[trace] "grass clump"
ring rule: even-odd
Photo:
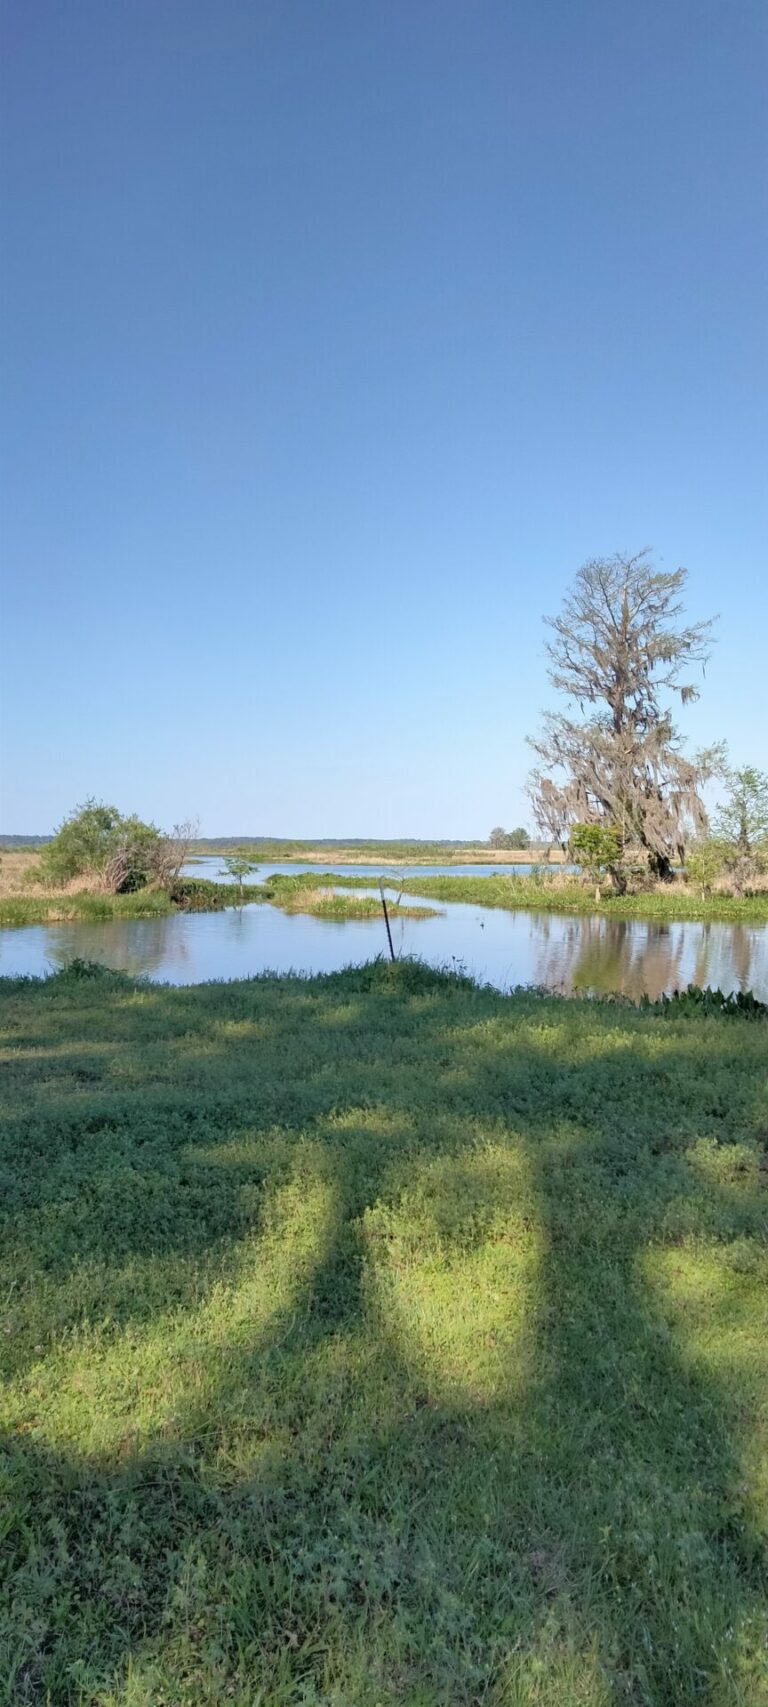
[[[261,885],[244,886],[241,890],[232,882],[222,883],[207,879],[189,878],[177,878],[171,887],[169,894],[173,910],[187,911],[219,911],[238,905],[260,903],[270,898]]]
[[[271,978],[194,988],[151,987],[80,965],[49,979],[0,983],[0,1040],[4,1067],[0,1252],[3,1542],[0,1552],[0,1703],[76,1707],[376,1707],[610,1707],[754,1707],[768,1699],[768,1255],[766,1021],[722,1018],[696,1003],[663,1012],[494,992],[405,961],[312,980]]]
[[[323,886],[313,874],[300,874],[295,877],[282,875],[271,878],[266,885],[266,898],[286,912],[294,914],[305,914],[335,922],[360,919],[381,919],[383,915],[381,900],[378,894],[364,895],[335,892],[336,876],[329,876],[327,880],[334,888]],[[435,909],[388,899],[389,917],[428,918],[435,916]],[[338,887],[351,887],[351,880],[346,879]]]

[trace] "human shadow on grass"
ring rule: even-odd
[[[388,1103],[316,1132],[303,1152],[304,1180],[327,1190],[331,1209],[291,1306],[234,1342],[202,1404],[188,1395],[167,1432],[90,1460],[17,1437],[10,1448],[24,1515],[14,1539],[17,1663],[10,1702],[128,1701],[125,1666],[133,1666],[137,1700],[340,1704],[518,1702],[739,1703],[767,1687],[759,1635],[766,1561],[726,1421],[727,1395],[688,1362],[650,1300],[642,1266],[651,1242],[698,1232],[725,1242],[757,1227],[762,1203],[710,1187],[697,1200],[685,1150],[707,1104],[716,1128],[719,1106],[706,1088],[685,1132],[664,1125],[665,1075],[690,1070],[684,1046],[667,1048],[662,1068],[605,1057],[536,1068],[557,1081],[556,1107],[539,1114],[519,1075],[521,1044],[511,1034],[505,1048],[479,1042],[472,1071],[452,1088],[453,1110],[440,1122],[422,1076],[403,1061]],[[437,1064],[447,1057],[443,1015],[421,1039]],[[754,1671],[738,1680],[739,1638],[747,1630]],[[736,1037],[713,1029],[713,1046],[727,1058]],[[462,1107],[474,1121],[471,1144],[457,1138]],[[617,1109],[646,1089],[617,1135]],[[476,1003],[461,1023],[477,1023]]]

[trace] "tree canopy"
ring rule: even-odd
[[[140,888],[151,882],[165,886],[175,879],[187,855],[194,825],[190,823],[175,826],[171,835],[165,835],[155,824],[143,822],[136,814],[124,815],[114,806],[89,798],[66,817],[42,852],[39,872],[43,880],[60,885],[81,877],[91,877],[101,888],[114,893]]]
[[[768,775],[749,765],[739,768],[726,770],[727,800],[717,809],[715,827],[717,835],[731,843],[744,855],[748,855],[768,841]]]
[[[502,826],[497,826],[491,832],[489,838],[489,845],[495,849],[515,849],[520,850],[529,848],[530,838],[524,827],[518,827],[510,831],[505,830]]]
[[[244,879],[258,868],[258,862],[253,859],[246,850],[241,848],[233,851],[223,856],[223,864],[230,878],[237,883],[240,898],[242,900]]]
[[[726,878],[737,894],[742,894],[768,870],[768,775],[749,765],[736,768],[724,767],[723,772],[727,790],[726,799],[718,807],[714,816],[714,835],[698,842],[685,859],[688,877],[700,886],[705,895],[719,879]]]
[[[621,862],[628,851],[637,851],[656,875],[669,877],[674,860],[681,856],[687,833],[704,829],[707,820],[700,790],[715,764],[715,754],[686,757],[671,715],[670,698],[685,704],[699,696],[690,671],[708,659],[712,622],[684,623],[682,597],[687,571],[659,571],[645,553],[591,560],[582,566],[558,616],[545,619],[553,635],[547,646],[550,684],[565,702],[565,709],[548,713],[541,734],[531,740],[538,761],[528,782],[536,822],[547,836],[566,845],[572,824],[598,824],[614,833],[620,851],[615,880],[620,887]]]

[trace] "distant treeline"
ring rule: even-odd
[[[211,849],[216,850],[243,845],[268,848],[277,847],[299,851],[312,848],[370,848],[377,849],[386,847],[433,848],[460,848],[485,845],[485,838],[423,841],[415,838],[401,838],[389,840],[379,840],[368,838],[329,838],[297,839],[250,835],[229,835],[218,837],[204,837],[196,839],[192,844],[195,850]],[[53,840],[53,835],[0,835],[0,848],[39,847]]]
[[[3,849],[14,850],[30,848],[37,848],[49,842],[54,838],[50,835],[0,835],[0,853]]]
[[[228,836],[196,838],[190,845],[195,854],[214,853],[241,847],[257,850],[263,858],[299,856],[313,851],[353,850],[374,855],[397,857],[417,854],[423,857],[439,856],[447,853],[488,847],[489,843],[486,837],[434,840],[421,840],[417,838],[384,839],[358,838],[329,838],[297,839],[247,835],[226,835]],[[38,849],[54,840],[51,835],[17,835],[0,835],[0,852]],[[532,849],[539,844],[531,843]]]
[[[207,849],[218,850],[235,846],[244,846],[268,849],[276,848],[298,852],[317,849],[397,850],[404,848],[422,851],[428,849],[464,848],[485,845],[484,838],[428,841],[413,838],[383,839],[361,838],[329,838],[297,839],[243,835],[235,836],[197,838],[193,844],[195,852]]]

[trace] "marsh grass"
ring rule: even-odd
[[[703,898],[699,890],[679,880],[639,893],[616,898],[606,889],[597,902],[594,884],[583,882],[569,874],[539,866],[528,876],[487,875],[472,877],[459,875],[400,877],[395,871],[388,882],[401,893],[439,902],[457,902],[509,910],[530,909],[600,915],[608,917],[768,923],[768,894],[761,892],[739,899],[718,892]],[[265,896],[283,906],[280,895],[298,894],[302,888],[341,887],[378,889],[379,877],[354,874],[312,872],[270,875],[265,882]]]
[[[275,978],[173,990],[86,968],[0,985],[3,1098],[1,1271],[3,1400],[0,1700],[8,1707],[485,1707],[757,1707],[768,1700],[766,1569],[768,1471],[767,1023],[496,993],[404,961],[313,980]]]
[[[0,926],[27,925],[72,921],[97,921],[111,919],[131,919],[162,916],[173,910],[168,896],[164,891],[147,889],[124,895],[94,894],[86,891],[41,893],[26,895],[6,895],[0,899]]]
[[[559,846],[548,851],[541,844],[526,850],[490,848],[488,844],[397,839],[388,841],[327,839],[322,841],[236,837],[235,838],[201,839],[194,844],[194,857],[201,857],[243,847],[258,861],[281,863],[293,860],[341,863],[410,864],[511,864],[528,863],[533,859],[549,859],[555,866],[566,858]]]
[[[270,902],[288,913],[305,914],[335,922],[382,917],[379,897],[336,894],[333,889],[365,885],[367,880],[333,875],[297,874],[276,876],[264,884],[239,886],[196,877],[177,879],[168,891],[147,888],[124,895],[96,894],[80,886],[59,890],[37,888],[29,894],[10,893],[0,896],[0,926],[155,917],[179,911],[205,912]],[[435,915],[433,907],[389,902],[393,917],[426,918]]]
[[[10,848],[2,847],[0,851],[0,896],[16,893],[21,888],[27,889],[35,879],[39,868],[40,858],[38,851],[25,848]]]
[[[380,895],[367,895],[335,893],[336,879],[334,875],[326,880],[334,888],[318,885],[318,879],[310,874],[302,874],[296,878],[286,877],[274,878],[266,884],[266,893],[269,900],[287,913],[309,914],[314,917],[339,922],[349,919],[381,919],[383,915]],[[387,904],[391,918],[427,918],[435,916],[435,909],[406,903],[388,898]],[[342,881],[339,887],[350,886],[351,880]]]
[[[768,893],[763,892],[739,898],[716,892],[704,898],[695,888],[678,881],[639,893],[615,896],[605,889],[597,901],[594,884],[585,884],[567,874],[540,869],[529,876],[464,876],[410,877],[403,880],[402,888],[405,893],[445,902],[455,901],[506,909],[535,909],[604,915],[609,917],[669,920],[701,920],[768,923]]]
[[[0,926],[23,925],[69,921],[96,921],[114,919],[133,919],[163,916],[179,911],[217,911],[239,904],[237,891],[234,885],[193,878],[176,880],[169,890],[148,887],[125,894],[96,893],[81,886],[63,890],[39,889],[27,894],[10,894],[0,897]],[[260,903],[269,898],[265,890],[254,886],[244,890],[240,904]]]
[[[80,884],[61,891],[22,884],[18,868],[0,893],[0,926],[155,916],[178,910],[208,911],[269,901],[287,911],[339,920],[374,916],[380,903],[375,899],[368,903],[358,897],[345,902],[331,892],[345,888],[378,890],[378,876],[322,872],[269,875],[263,884],[246,885],[240,895],[234,885],[197,877],[177,879],[169,893],[156,889],[139,890],[129,895],[93,894]],[[698,890],[679,881],[648,892],[617,897],[605,893],[596,901],[593,886],[583,884],[569,875],[540,866],[528,876],[432,876],[401,878],[394,870],[390,881],[403,894],[438,902],[467,902],[485,907],[566,912],[621,918],[768,923],[768,891],[737,899],[718,892],[704,898]],[[415,918],[429,916],[430,910],[399,903],[400,915]]]

